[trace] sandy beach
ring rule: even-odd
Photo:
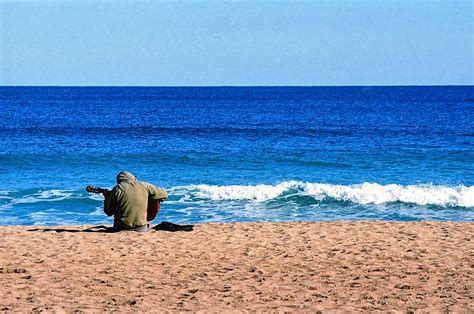
[[[0,227],[0,312],[35,311],[113,311],[132,312],[235,310],[264,311],[312,311],[321,310],[431,312],[435,311],[474,312],[474,247],[472,243],[474,223],[434,222],[363,222],[248,223],[214,224],[196,225],[193,232],[180,232],[152,231],[146,234],[130,232],[113,233],[87,232],[88,226],[62,227]]]

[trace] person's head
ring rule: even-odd
[[[122,182],[132,182],[137,181],[137,178],[131,173],[126,171],[122,171],[116,176],[116,180],[117,184],[120,184]]]

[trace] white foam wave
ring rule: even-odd
[[[317,184],[308,183],[303,187],[306,193],[319,199],[323,199],[329,197],[338,200],[351,202],[361,204],[380,204],[392,202],[398,202],[411,203],[419,205],[460,206],[458,207],[474,207],[474,186],[469,187],[463,186],[452,187],[429,185],[412,185],[404,186],[396,184],[381,185],[374,183],[365,183],[358,185],[345,186],[341,185]]]
[[[104,197],[103,198],[102,194],[89,194],[87,197],[92,200],[97,201],[103,201]]]
[[[231,185],[225,186],[207,185],[203,184],[199,185],[191,185],[183,188],[190,191],[194,191],[195,197],[216,200],[252,200],[263,201],[275,198],[277,197],[292,187],[298,186],[298,182],[294,181],[288,181],[290,182],[285,182],[275,185],[266,185],[262,184],[253,186],[249,185]]]
[[[56,201],[60,201],[70,197],[74,194],[70,191],[64,190],[47,190],[45,191],[41,191],[32,195],[28,195],[23,197],[12,200],[12,204],[27,204],[47,201],[49,202]]]
[[[74,221],[61,217],[58,216],[55,209],[53,208],[43,211],[35,212],[28,214],[28,218],[32,220],[34,225],[73,225]]]
[[[94,216],[103,216],[104,214],[104,212],[103,207],[95,207],[94,211],[89,214],[89,215]]]
[[[194,197],[215,201],[238,200],[245,200],[266,201],[277,198],[295,188],[296,195],[309,196],[321,201],[328,199],[333,199],[337,201],[348,201],[359,204],[380,204],[394,202],[400,202],[421,205],[431,205],[474,208],[474,186],[443,186],[427,184],[421,185],[402,185],[394,184],[382,185],[375,183],[365,183],[353,185],[340,185],[317,183],[309,183],[294,181],[289,181],[274,185],[227,185],[223,186],[215,185],[192,185],[172,188],[172,193],[181,194],[180,192],[190,193]]]

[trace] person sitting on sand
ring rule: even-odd
[[[167,192],[163,189],[146,182],[138,181],[136,177],[130,172],[123,171],[118,174],[116,178],[117,185],[110,191],[102,191],[105,198],[104,203],[104,211],[107,216],[114,216],[114,223],[113,227],[115,231],[127,230],[131,230],[139,232],[145,232],[149,230],[151,225],[147,220],[147,208],[149,200],[159,202],[165,200],[168,196]]]

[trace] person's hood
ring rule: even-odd
[[[137,178],[131,173],[126,171],[122,171],[117,175],[116,180],[117,184],[119,184],[123,182],[132,182],[137,181]]]

